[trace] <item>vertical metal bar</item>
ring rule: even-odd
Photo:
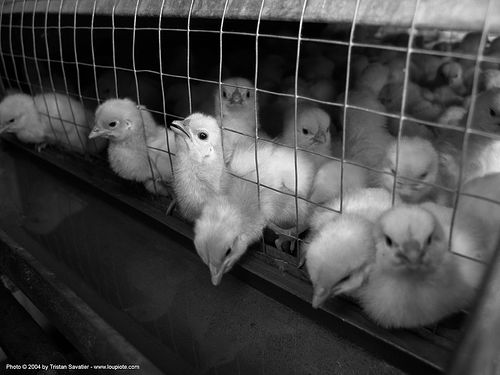
[[[224,138],[224,132],[225,128],[223,123],[222,108],[223,110],[222,101],[222,80],[223,58],[223,36],[224,32],[223,27],[228,4],[228,0],[226,0],[224,6],[219,33],[219,72],[218,83],[219,89],[218,93],[219,97],[220,124],[221,130],[221,143],[223,152],[223,156],[225,154],[224,149],[225,151]],[[189,31],[189,25],[188,27],[188,33]]]
[[[9,87],[10,90],[12,87],[10,80],[8,77],[7,66],[4,57],[4,51],[2,50],[0,54],[0,57],[2,64],[4,75],[6,82]],[[0,48],[1,46],[1,42],[3,39],[3,24],[4,8],[6,0],[2,0],[2,6],[0,12]],[[5,94],[5,88],[2,83],[3,88]]]
[[[21,24],[21,51],[23,58],[23,66],[30,93],[33,97],[35,93],[33,87],[27,67],[27,61],[25,48],[24,43],[24,19],[26,4],[26,0],[23,0],[23,1],[20,24]]]
[[[397,179],[398,175],[399,159],[399,150],[402,133],[403,123],[407,98],[407,93],[410,69],[410,62],[413,45],[415,30],[416,15],[419,6],[420,0],[415,0],[414,7],[410,29],[410,34],[408,39],[407,52],[405,63],[402,98],[400,112],[400,116],[398,126],[398,130],[396,147],[395,171],[394,175],[392,191],[392,205],[395,205],[396,193]]]
[[[500,370],[500,290],[498,287],[500,284],[500,246],[497,246],[495,254],[492,260],[488,271],[482,283],[481,292],[476,300],[475,308],[469,316],[464,332],[464,336],[460,342],[458,348],[453,355],[453,359],[450,364],[450,368],[447,374],[452,375],[467,375],[471,374],[492,375],[498,375]]]
[[[97,73],[95,56],[94,41],[94,28],[95,16],[96,6],[97,0],[94,0],[93,5],[91,17],[91,24],[90,28],[91,34],[91,52],[93,69],[94,77],[95,92],[98,105],[101,104],[101,100],[99,96],[98,84],[97,77]]]
[[[174,171],[172,158],[172,154],[170,148],[168,130],[167,124],[166,107],[165,92],[163,71],[162,48],[162,18],[164,10],[165,4],[165,0],[162,0],[159,17],[158,26],[158,35],[159,57],[159,68],[160,78],[162,97],[162,105],[163,113],[166,147],[169,159],[170,167],[172,175],[174,175]]]
[[[32,31],[34,62],[35,60],[35,66],[41,91],[41,95],[44,101],[46,108],[48,107],[44,94],[45,90],[44,89],[39,66],[39,61],[36,50],[37,50],[36,37],[35,30],[36,8],[37,8],[38,0],[35,0],[33,11],[32,20]],[[49,117],[48,119],[48,123],[51,130],[53,134],[55,139],[57,138],[56,132]]]
[[[342,128],[342,143],[341,166],[341,173],[340,196],[340,205],[339,210],[341,214],[343,210],[344,174],[345,151],[346,149],[347,108],[349,93],[349,86],[351,65],[352,55],[352,50],[356,24],[358,15],[359,8],[361,0],[356,0],[356,3],[354,11],[352,20],[347,53],[346,81],[345,86],[343,109]]]
[[[294,191],[295,209],[296,221],[295,236],[294,241],[298,241],[299,231],[299,218],[298,195],[298,177],[297,154],[298,145],[297,136],[297,128],[298,106],[298,80],[300,60],[300,54],[302,35],[303,20],[307,6],[308,0],[304,0],[301,12],[301,17],[300,17],[298,33],[297,44],[296,59],[294,79],[295,80],[294,87],[294,181]]]
[[[258,115],[257,98],[258,76],[259,46],[259,38],[261,19],[264,6],[266,0],[262,0],[259,12],[256,29],[255,48],[255,57],[254,88],[255,86],[254,95],[254,106],[255,128],[255,138],[254,142],[255,152],[254,156],[255,160],[256,169],[257,195],[259,207],[261,203],[260,184],[260,179],[258,157],[258,137],[259,139],[258,130]],[[260,242],[262,252],[265,252],[265,244],[263,235]]]
[[[475,105],[478,91],[480,67],[480,63],[487,40],[487,30],[489,29],[491,8],[492,8],[493,1],[489,0],[483,26],[480,42],[475,60],[473,80],[471,96],[472,100],[471,101],[464,131],[464,138],[462,144],[462,151],[460,155],[460,165],[458,183],[455,195],[450,228],[449,245],[449,249],[451,252],[451,244],[459,199],[463,185],[463,172],[467,156],[468,143],[470,130],[475,109]]]
[[[71,103],[72,103],[72,99],[69,92],[63,59],[62,37],[61,32],[61,20],[63,0],[59,0],[60,4],[58,14],[58,29],[59,47],[61,70],[64,86],[65,92],[68,98],[68,102],[76,132],[77,132],[78,139],[82,147],[82,150],[86,151],[87,142],[83,140],[79,130],[79,127],[87,128],[89,126],[86,124],[79,124],[74,113],[73,107]],[[86,119],[86,116],[84,111],[84,115]],[[83,108],[83,102],[82,104],[82,110]]]
[[[48,64],[48,74],[51,86],[52,91],[54,94],[55,102],[57,113],[66,137],[69,147],[71,147],[71,142],[63,120],[59,106],[59,100],[57,99],[57,95],[55,95],[55,89],[50,62],[51,64],[50,51],[48,41],[48,17],[51,0],[48,0],[46,5],[44,25],[45,40],[45,44],[47,56]],[[44,103],[45,101],[48,116],[48,120],[51,124],[52,120],[52,116],[49,112],[49,107],[47,106],[47,102],[44,96]]]
[[[13,17],[14,11],[13,13],[14,6],[16,2],[12,0],[11,10],[9,16],[9,44],[12,62],[13,64],[14,74],[17,84],[18,88],[22,91],[22,88],[17,70],[17,66],[14,55],[13,43],[12,42]]]
[[[154,167],[150,157],[147,141],[148,141],[147,134],[145,127],[145,124],[142,112],[140,97],[139,83],[137,75],[136,62],[135,56],[136,46],[136,28],[138,9],[140,0],[136,0],[136,4],[134,12],[133,24],[132,45],[132,64],[134,75],[136,88],[137,102],[139,112],[141,117],[143,134],[144,134],[144,140],[146,148],[148,164],[150,169],[154,190],[157,195],[159,190],[158,190]]]
[[[116,59],[115,38],[115,13],[117,2],[117,0],[115,0],[113,3],[111,19],[112,23],[112,56],[113,72],[114,78],[115,98],[119,98],[118,85],[117,68],[116,63]]]
[[[192,113],[193,110],[192,105],[191,83],[190,70],[190,46],[191,24],[191,18],[194,2],[196,0],[191,0],[190,6],[188,14],[187,25],[187,41],[186,70],[187,85],[188,91],[188,95],[189,113]]]

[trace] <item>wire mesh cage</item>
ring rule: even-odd
[[[263,237],[252,248],[246,261],[270,265],[282,272],[279,286],[310,301],[307,283],[310,276],[301,266],[312,237],[310,218],[319,211],[331,220],[350,210],[348,197],[354,189],[379,188],[390,193],[391,204],[437,202],[448,224],[444,228],[448,250],[485,270],[498,243],[498,179],[495,174],[500,172],[499,126],[500,110],[500,7],[496,1],[435,2],[420,0],[402,2],[357,0],[336,2],[302,1],[124,1],[105,2],[36,0],[32,1],[3,1],[0,13],[0,72],[5,98],[0,106],[1,132],[13,132],[21,142],[36,143],[39,155],[86,179],[117,196],[117,185],[130,187],[120,198],[158,216],[168,211],[162,221],[176,230],[192,235],[182,212],[171,208],[182,198],[172,185],[179,173],[177,135],[169,125],[198,111],[215,117],[221,127],[224,162],[231,176],[255,185],[254,206],[262,205],[262,197],[277,197],[285,208],[267,221]],[[372,333],[430,364],[430,368],[442,370],[461,332],[453,319],[433,327],[395,334],[369,326]],[[478,207],[479,219],[490,218],[480,246],[472,247],[453,245],[455,222],[463,219],[465,208]],[[120,154],[136,167],[133,172],[121,170],[113,156],[114,128],[138,121],[140,145],[133,143],[131,154]],[[21,115],[46,127],[29,132],[16,129]],[[105,102],[117,113],[129,116],[114,120],[103,115]],[[351,325],[370,325],[356,313],[346,315]],[[243,170],[236,162],[240,147],[248,149]],[[328,302],[324,309],[339,317],[337,302]],[[344,303],[355,312],[360,309],[348,299]],[[101,113],[104,126],[96,130]],[[110,99],[129,99],[111,104]],[[101,135],[110,138],[108,147]],[[114,176],[107,163],[122,179]],[[126,180],[143,183],[144,188]],[[40,151],[47,144],[56,146]]]

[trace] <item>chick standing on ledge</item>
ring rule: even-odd
[[[167,131],[169,145],[167,149],[165,129],[156,124],[151,114],[143,107],[137,108],[137,104],[128,99],[109,99],[96,109],[96,124],[88,138],[103,137],[109,139],[108,158],[112,170],[121,177],[128,180],[142,182],[147,190],[156,194],[169,195],[167,185],[171,183],[172,175],[172,169],[170,158],[175,159],[170,153],[175,152],[174,135],[171,131]]]
[[[0,104],[0,133],[5,132],[14,133],[21,142],[36,144],[39,151],[47,144],[59,145],[65,148],[82,153],[100,151],[105,144],[89,144],[87,138],[91,128],[92,114],[86,110],[81,103],[63,94],[54,93],[37,95],[33,97],[26,94],[17,93],[6,96]]]

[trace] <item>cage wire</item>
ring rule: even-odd
[[[363,33],[383,24],[375,15],[371,24],[366,19],[371,2],[364,0],[351,1],[338,17],[344,24],[344,39],[308,31],[319,11],[315,2],[304,0],[284,16],[287,23],[283,33],[268,17],[274,8],[270,1],[261,0],[255,8],[255,14],[240,21],[244,30],[237,30],[233,17],[241,9],[237,3],[227,1],[211,10],[211,18],[203,14],[208,10],[191,0],[186,13],[172,15],[171,4],[163,0],[158,9],[144,16],[146,2],[114,0],[108,13],[100,14],[103,4],[73,1],[71,11],[60,1],[12,1],[2,0],[0,35],[1,42],[0,65],[1,84],[7,92],[20,91],[33,95],[59,93],[86,106],[100,104],[111,97],[120,98],[123,91],[119,81],[124,77],[132,77],[132,95],[141,116],[143,133],[146,138],[143,110],[150,112],[165,129],[165,148],[152,148],[153,152],[167,153],[172,175],[174,170],[167,126],[172,119],[181,119],[196,110],[196,89],[210,86],[218,97],[219,111],[223,112],[222,98],[224,86],[248,90],[254,95],[254,128],[251,135],[226,126],[221,115],[221,132],[253,139],[256,178],[236,177],[255,184],[259,201],[264,189],[293,198],[295,207],[295,229],[279,233],[295,243],[298,250],[306,240],[300,235],[299,204],[308,204],[342,214],[345,190],[345,169],[348,164],[372,173],[389,175],[393,178],[392,197],[394,205],[398,181],[424,184],[453,194],[453,211],[449,237],[451,242],[459,199],[464,196],[481,199],[496,205],[500,203],[490,198],[462,192],[463,186],[462,175],[467,155],[469,135],[477,135],[499,141],[499,135],[472,128],[472,116],[479,87],[481,63],[500,64],[500,58],[483,54],[490,37],[498,34],[500,28],[493,0],[484,3],[480,41],[476,53],[425,48],[417,42],[427,29],[434,27],[428,20],[428,4],[419,0],[409,2],[401,21],[392,20],[407,36],[405,43],[391,44],[357,37],[357,32]],[[471,103],[465,127],[437,122],[410,114],[407,110],[411,69],[416,55],[468,61],[473,65]],[[459,176],[457,186],[451,187],[399,175],[400,144],[403,131],[411,122],[426,126],[434,132],[441,129],[464,134],[461,151]],[[353,91],[354,61],[356,53],[383,53],[404,56],[401,102],[396,111],[368,108],[351,103],[349,94]],[[350,159],[346,147],[346,126],[349,114],[357,111],[379,116],[397,122],[395,173]],[[343,50],[346,62],[344,76],[340,81],[344,97],[338,100],[314,97],[304,92],[300,86],[303,58],[314,44],[335,53]],[[298,112],[300,103],[315,105],[325,109],[334,122],[332,111],[340,111],[340,155],[330,155],[300,146],[298,142]],[[336,162],[340,164],[339,207],[335,208],[319,203],[299,194],[298,157],[302,154],[318,157],[324,162]],[[293,150],[294,187],[292,192],[263,184],[260,177],[259,143]],[[276,138],[264,136],[259,127],[260,106],[257,99],[268,95],[275,100],[293,100],[294,144],[288,144]],[[290,71],[293,77],[292,92],[268,87],[261,77],[261,58],[266,56],[265,48],[279,43],[283,49],[289,42],[295,49]],[[254,86],[248,87],[224,82],[226,64],[231,58],[232,38],[252,38],[253,72],[247,76],[253,79]],[[290,252],[276,248],[263,238],[257,250],[293,268],[300,263],[300,251]],[[200,37],[208,39],[203,54],[209,48],[218,52],[218,57],[205,56],[207,65],[213,61],[216,73],[201,78],[194,60]],[[158,107],[150,107],[141,86],[142,77],[152,77],[159,82],[161,101]],[[69,105],[72,121],[63,118],[59,103],[55,100],[58,117],[49,116],[51,130],[56,137],[52,121],[60,121],[69,147],[73,147],[66,126],[83,127],[88,125],[77,123],[73,106]],[[112,74],[112,96],[101,97],[99,80],[106,71]],[[180,90],[176,95],[187,102],[187,112],[177,111],[169,100],[170,86]],[[145,40],[154,34],[154,42],[149,40],[151,49],[158,47],[146,64],[141,54]],[[478,29],[480,24],[476,9],[469,25],[451,24],[449,29]],[[148,162],[154,189],[157,193],[158,174],[148,151]],[[179,69],[168,65],[180,55],[185,55],[185,65]],[[106,156],[102,154],[89,161],[106,163]],[[80,148],[85,149],[86,142],[77,131]],[[484,261],[462,254],[454,253],[478,263]],[[125,61],[123,54],[131,52],[130,61]],[[169,45],[170,37],[176,45]],[[49,114],[49,103],[44,102]]]

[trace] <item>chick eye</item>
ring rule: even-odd
[[[111,128],[113,128],[117,126],[118,125],[118,121],[114,121],[112,122],[111,122],[107,125]]]
[[[423,173],[419,176],[421,180],[422,179],[423,179],[427,177],[428,174],[429,173],[425,172]]]
[[[496,111],[494,109],[490,108],[489,111],[491,117],[495,117],[496,115]]]
[[[426,244],[429,245],[431,244],[432,240],[432,235],[430,235],[427,239]]]
[[[15,120],[15,118],[10,118],[12,119],[8,120],[7,124],[8,122],[9,124],[14,122]]]
[[[385,235],[385,241],[388,246],[392,247],[393,243],[392,239],[387,235]]]
[[[227,94],[225,90],[222,90],[222,96],[223,98],[227,98],[228,95]]]
[[[230,255],[231,253],[231,248],[228,248],[225,254],[226,257]]]
[[[391,169],[390,172],[395,175],[396,173],[395,169]]]
[[[201,140],[206,140],[208,138],[208,134],[205,132],[202,132],[198,133],[198,138]]]
[[[250,93],[248,90],[246,93],[246,97],[249,98],[250,98]]]
[[[302,131],[303,134],[305,135],[309,134],[309,130],[305,128],[303,128]]]

